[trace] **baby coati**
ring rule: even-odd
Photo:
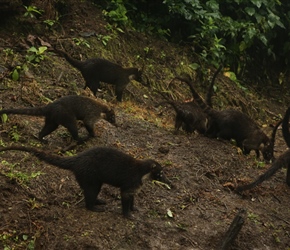
[[[193,133],[196,129],[199,134],[204,134],[207,128],[207,118],[205,114],[200,108],[194,101],[186,102],[178,102],[171,100],[166,96],[163,93],[159,92],[159,93],[166,101],[159,103],[158,106],[163,104],[166,103],[170,104],[174,109],[176,113],[175,120],[175,128],[174,133],[177,134],[181,126],[183,128],[182,129],[188,133]]]
[[[263,174],[258,177],[255,181],[249,184],[242,186],[238,186],[236,189],[237,192],[239,192],[251,189],[262,183],[264,181],[268,179],[277,172],[280,168],[287,167],[287,171],[286,180],[287,185],[290,186],[290,149],[289,149],[286,152],[285,152],[275,160],[271,167]],[[282,131],[284,139],[288,147],[288,148],[290,148],[290,139],[289,124],[290,106],[287,110],[282,122]]]
[[[59,168],[69,170],[74,173],[77,182],[83,190],[85,199],[86,209],[97,212],[102,210],[94,205],[102,203],[97,198],[103,184],[108,184],[120,188],[121,195],[122,211],[125,217],[131,217],[131,211],[134,210],[134,195],[142,185],[145,176],[151,177],[152,179],[164,182],[170,185],[170,183],[163,173],[163,170],[160,164],[155,161],[150,159],[144,160],[139,160],[116,149],[104,147],[94,147],[83,152],[75,156],[66,157],[50,154],[38,149],[21,146],[10,146],[12,147],[0,148],[0,151],[14,150],[25,151],[31,153],[41,160],[46,162]]]
[[[122,100],[122,95],[124,90],[131,79],[135,80],[148,87],[148,82],[145,84],[142,80],[142,72],[137,68],[132,67],[130,68],[125,68],[115,63],[109,61],[105,59],[97,58],[88,59],[84,61],[77,60],[73,58],[64,51],[56,49],[54,50],[62,56],[74,67],[80,71],[82,75],[85,80],[85,86],[84,88],[88,87],[92,91],[95,96],[97,91],[100,87],[100,82],[108,83],[115,85],[115,92],[117,99],[120,103]]]
[[[228,140],[235,139],[237,146],[241,148],[244,154],[249,154],[251,150],[255,150],[257,157],[259,157],[259,151],[261,151],[265,160],[270,161],[273,157],[273,149],[274,145],[268,137],[257,125],[252,119],[245,114],[237,110],[232,109],[228,109],[220,111],[215,110],[206,104],[195,90],[192,82],[188,79],[180,77],[175,78],[187,83],[191,90],[193,96],[195,100],[201,108],[208,116],[209,119],[208,128],[205,134],[212,138],[220,138]]]
[[[43,141],[43,137],[51,133],[58,128],[59,124],[67,128],[74,140],[81,142],[82,140],[78,137],[77,120],[83,121],[84,125],[88,132],[91,137],[95,136],[94,130],[94,126],[97,120],[101,118],[102,112],[105,116],[104,118],[109,122],[115,125],[115,115],[114,110],[110,108],[106,105],[91,98],[82,96],[73,95],[71,96],[67,96],[60,98],[53,102],[45,106],[41,107],[26,108],[16,109],[6,109],[0,110],[0,114],[17,114],[35,116],[45,116],[45,125],[39,133],[39,140]]]

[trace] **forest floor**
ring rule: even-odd
[[[105,184],[100,193],[100,198],[106,200],[105,212],[95,213],[86,210],[81,190],[71,173],[57,168],[40,161],[27,153],[12,151],[0,154],[0,249],[196,249],[218,249],[230,224],[240,209],[246,210],[246,220],[238,236],[229,249],[247,250],[252,249],[290,249],[290,190],[285,181],[286,169],[279,170],[273,177],[256,188],[241,195],[233,191],[234,185],[247,183],[253,180],[270,166],[251,154],[245,157],[232,142],[208,138],[200,134],[173,133],[174,113],[170,107],[155,105],[162,100],[151,90],[133,81],[127,86],[122,103],[116,103],[113,96],[113,87],[104,84],[99,96],[116,110],[117,128],[101,119],[96,125],[97,136],[67,152],[61,153],[61,149],[70,144],[70,135],[62,126],[47,137],[48,144],[41,144],[37,139],[37,135],[43,124],[43,118],[17,115],[9,115],[9,119],[0,125],[0,142],[2,146],[18,144],[37,147],[69,157],[93,146],[107,146],[117,148],[139,159],[151,158],[156,160],[164,167],[164,171],[173,184],[171,189],[150,180],[143,183],[142,191],[134,198],[139,211],[133,212],[133,220],[128,220],[122,216],[119,190]],[[89,3],[70,0],[69,8],[70,15],[63,19],[56,30],[45,29],[40,19],[25,23],[22,19],[11,18],[1,23],[0,36],[0,104],[2,108],[30,107],[44,105],[62,96],[73,94],[93,96],[89,90],[83,90],[84,81],[80,73],[49,49],[39,63],[30,64],[26,56],[28,47],[49,45],[56,41],[75,57],[82,55],[83,59],[100,56],[128,67],[136,63],[140,68],[145,63],[145,71],[154,88],[171,89],[174,99],[191,98],[188,88],[177,82],[170,83],[176,73],[183,71],[191,72],[187,65],[193,62],[188,48],[172,44],[140,33],[129,31],[122,33],[110,30],[102,15],[100,8]],[[215,108],[237,107],[253,117],[267,134],[271,135],[271,126],[284,114],[290,99],[289,89],[274,85],[259,92],[254,87],[245,89],[221,74],[216,81],[217,91],[213,98]],[[276,136],[275,157],[285,152],[287,148],[279,129]],[[19,81],[11,81],[11,74],[16,69],[21,73]],[[206,92],[206,87],[201,84],[198,88],[202,95]],[[80,125],[80,135],[85,136],[87,131]],[[43,1],[34,1],[39,5]],[[136,60],[141,57],[143,61]]]

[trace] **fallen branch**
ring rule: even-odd
[[[246,210],[242,209],[240,209],[240,210],[233,220],[229,228],[226,233],[219,249],[221,250],[225,250],[229,248],[229,247],[233,242],[237,236],[241,229],[245,221],[246,217]]]

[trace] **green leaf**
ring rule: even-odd
[[[196,63],[193,63],[189,65],[190,68],[194,70],[198,69],[200,66],[200,65]]]
[[[41,46],[40,48],[39,46],[38,52],[39,50],[39,54],[41,54],[48,49],[47,48],[46,46]]]
[[[17,69],[14,69],[13,73],[12,74],[12,80],[15,81],[19,80],[19,73]]]
[[[2,123],[6,123],[8,121],[8,117],[7,114],[2,114],[1,119],[2,119]]]
[[[251,0],[252,3],[259,8],[260,8],[262,4],[262,0]]]
[[[253,16],[255,13],[255,9],[250,7],[246,7],[245,10],[245,11],[248,15]]]
[[[37,53],[39,51],[33,46],[29,48],[28,51],[28,52],[32,52]]]

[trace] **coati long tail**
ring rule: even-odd
[[[31,153],[37,157],[38,158],[44,161],[49,164],[56,166],[62,169],[65,169],[70,170],[70,167],[68,167],[73,165],[74,164],[69,164],[69,162],[74,162],[74,157],[63,157],[51,154],[35,148],[20,146],[12,146],[10,147],[0,148],[0,152],[4,151],[8,151],[13,150],[22,151]]]
[[[284,139],[288,147],[290,148],[290,139],[289,124],[290,108],[289,106],[284,117],[282,124],[282,131]]]
[[[30,108],[14,109],[6,109],[0,110],[0,115],[5,114],[19,114],[23,115],[38,116],[44,116],[44,112],[43,107],[32,107],[34,108]]]
[[[61,50],[55,49],[55,53],[56,51],[59,55],[64,57],[69,64],[79,70],[81,70],[83,66],[84,62],[83,62],[79,60],[77,60],[73,58],[67,53],[66,52]]]
[[[238,186],[236,189],[237,192],[239,192],[251,189],[262,183],[264,181],[268,179],[276,173],[280,168],[284,167],[288,167],[288,171],[289,173],[289,169],[288,165],[290,164],[290,150],[287,150],[284,154],[279,157],[265,173],[259,176],[258,179],[251,183],[247,185],[242,186]],[[287,182],[287,183],[290,187],[290,183]]]

